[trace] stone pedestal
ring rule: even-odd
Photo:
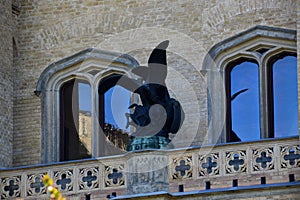
[[[155,136],[151,136],[149,137],[140,137],[132,138],[127,148],[127,151],[148,150],[146,149],[168,149],[173,147],[171,143],[170,139],[166,138],[167,137]]]
[[[169,191],[168,172],[168,156],[162,152],[154,151],[149,151],[143,152],[138,152],[132,153],[132,157],[128,161],[128,171],[127,175],[128,177],[127,194],[147,193],[161,191]]]

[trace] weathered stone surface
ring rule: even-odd
[[[11,0],[1,1],[0,6],[0,12],[1,10],[0,19],[0,153],[0,168],[5,167],[12,167],[12,161],[13,153],[12,149],[13,141],[13,85],[13,39],[12,35],[13,31],[12,11],[11,6]]]
[[[161,191],[169,191],[168,172],[168,155],[154,151],[150,152],[151,151],[143,153],[133,153],[127,163],[128,167],[127,177],[128,183],[127,190],[127,194],[132,194],[145,193]]]

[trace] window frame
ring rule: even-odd
[[[97,109],[98,125],[99,125],[98,129],[99,141],[98,147],[99,153],[98,151],[98,156],[104,156],[106,155],[106,151],[105,146],[109,145],[108,144],[104,142],[106,141],[106,137],[104,131],[105,127],[105,95],[108,90],[117,85],[118,80],[123,76],[121,75],[125,75],[124,73],[113,71],[115,72],[110,73],[103,77],[101,79],[98,83],[97,92],[98,101],[97,99],[98,106]],[[103,87],[104,84],[104,89]]]
[[[259,66],[259,77],[260,125],[261,139],[270,138],[270,114],[269,109],[270,103],[268,99],[270,99],[270,92],[268,92],[268,68],[267,66],[269,59],[281,52],[290,52],[294,53],[297,51],[296,44],[296,31],[287,29],[264,26],[259,25],[249,29],[214,45],[209,51],[204,59],[201,73],[207,77],[208,97],[208,114],[209,112],[208,121],[209,126],[208,131],[208,144],[225,143],[227,142],[226,136],[230,127],[228,124],[228,95],[226,90],[228,78],[228,73],[226,72],[228,64],[243,57],[256,59]],[[260,51],[263,47],[269,49],[268,52]]]
[[[226,134],[226,142],[232,142],[233,139],[232,138],[231,132],[232,128],[232,111],[231,88],[231,72],[234,67],[244,62],[250,62],[254,63],[258,65],[258,71],[259,71],[259,64],[256,59],[248,55],[249,56],[244,56],[246,55],[236,58],[238,59],[233,60],[230,62],[226,62],[226,64],[225,69],[226,67],[225,74],[225,80],[226,100],[226,109],[227,107],[226,114],[225,132]],[[259,72],[258,72],[258,76],[259,76]]]
[[[91,115],[92,119],[92,158],[101,156],[101,148],[99,148],[101,136],[100,131],[101,129],[98,123],[99,97],[97,89],[101,80],[113,74],[119,74],[128,76],[130,78],[137,78],[134,74],[130,72],[132,68],[139,66],[139,63],[132,57],[126,54],[105,51],[92,48],[80,51],[80,52],[51,64],[42,72],[38,81],[35,93],[41,100],[41,157],[42,163],[59,162],[60,160],[60,90],[63,84],[73,79],[79,79],[89,83],[91,87],[91,105],[92,111]]]
[[[268,99],[267,106],[268,121],[266,122],[267,126],[267,130],[269,133],[269,137],[274,138],[275,136],[275,129],[274,120],[275,122],[274,115],[274,96],[273,89],[274,85],[273,76],[273,64],[279,59],[289,55],[294,56],[297,58],[297,54],[296,49],[280,48],[278,48],[274,50],[269,52],[269,54],[264,57],[262,63],[265,65],[266,69],[266,83],[265,88],[267,88],[265,99],[266,98]],[[298,119],[298,123],[299,125],[299,121]]]
[[[79,119],[79,115],[80,111],[79,106],[79,83],[84,83],[89,85],[90,89],[91,90],[91,86],[89,82],[83,79],[74,78],[65,82],[60,86],[59,97],[59,124],[60,128],[59,132],[59,159],[60,161],[64,161],[75,160],[67,158],[70,156],[69,153],[66,154],[69,145],[68,144],[69,141],[64,139],[66,135],[65,126],[65,117],[64,119],[65,111],[64,105],[65,103],[65,97],[63,97],[64,89],[69,86],[72,85],[73,89],[72,90],[72,97],[68,97],[72,99],[72,104],[74,103],[73,99],[74,95],[73,90],[74,92],[74,88],[76,88],[77,94],[75,94],[77,99],[75,100],[77,105],[74,111],[74,105],[72,105],[71,112],[73,117],[74,117],[74,113],[75,111],[78,118],[73,118],[74,122],[74,124],[73,124],[77,130],[78,138],[79,136],[79,123],[80,125]],[[91,95],[92,95],[91,91],[90,94]],[[66,145],[66,146],[63,145],[67,144]],[[91,158],[89,157],[88,157],[86,158]],[[80,158],[78,159],[83,159],[81,158]],[[91,101],[90,104],[92,103]]]

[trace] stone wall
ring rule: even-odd
[[[265,25],[292,29],[296,29],[297,13],[296,15],[297,0],[279,0],[273,1],[249,0],[199,1],[195,0],[183,1],[143,1],[132,0],[122,1],[74,0],[70,1],[60,0],[24,0],[21,4],[21,12],[17,19],[16,43],[18,47],[18,56],[15,60],[14,80],[14,138],[13,161],[15,166],[35,164],[41,162],[41,109],[40,100],[34,93],[37,81],[42,71],[51,63],[74,54],[89,47],[129,54],[138,60],[141,65],[146,64],[149,54],[153,47],[163,40],[170,39],[170,45],[168,53],[169,71],[167,82],[173,96],[177,97],[182,104],[186,115],[186,120],[181,131],[173,139],[176,147],[199,145],[206,141],[207,125],[207,94],[205,78],[200,72],[203,59],[207,52],[214,44],[256,25]]]
[[[13,117],[12,113],[13,91],[13,53],[12,20],[12,8],[10,0],[0,1],[0,12],[1,10],[0,19],[0,81],[0,153],[0,167],[12,167],[12,156],[13,134]]]

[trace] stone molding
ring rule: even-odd
[[[271,27],[267,26],[258,25],[231,37],[224,40],[214,45],[208,52],[204,59],[201,72],[206,73],[207,70],[210,70],[213,65],[211,62],[215,61],[217,57],[221,54],[225,54],[224,52],[228,53],[227,51],[231,48],[233,48],[258,37],[261,38],[271,38],[276,40],[280,40],[281,39],[291,41],[295,43],[297,38],[296,33],[298,32],[295,30],[293,30],[275,27]]]
[[[37,83],[36,92],[37,95],[44,92],[46,88],[50,78],[55,74],[68,68],[88,60],[91,59],[96,59],[103,63],[110,65],[114,63],[121,65],[129,66],[133,68],[138,66],[139,64],[134,58],[127,54],[123,54],[114,52],[110,52],[97,49],[93,48],[89,48],[87,49],[79,52],[71,56],[62,59],[49,65],[41,74],[39,79]]]

